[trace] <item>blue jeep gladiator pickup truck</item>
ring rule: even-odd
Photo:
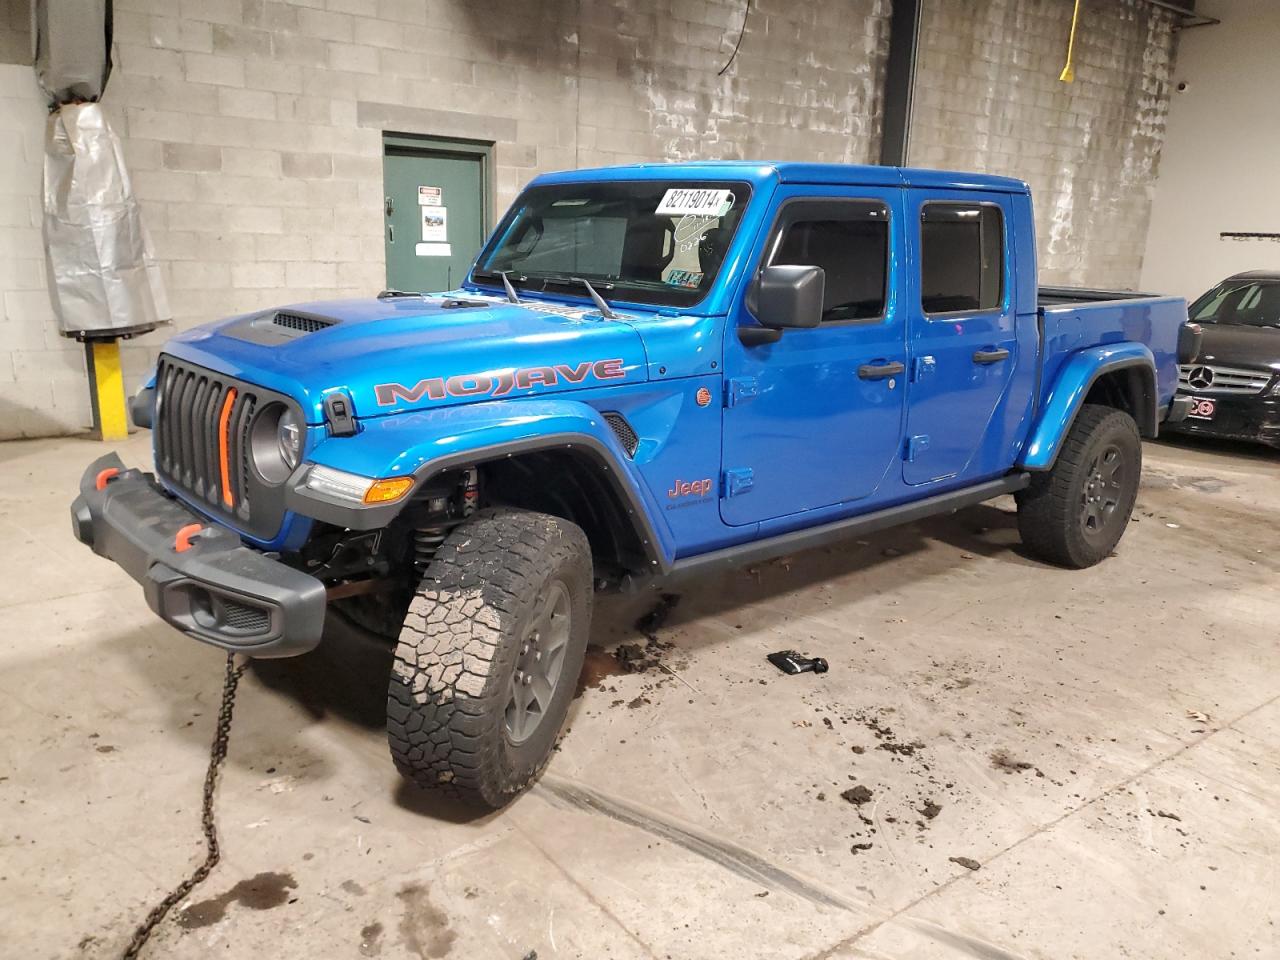
[[[391,754],[406,777],[482,805],[502,806],[537,777],[558,737],[588,640],[593,590],[707,573],[1014,493],[1025,547],[1048,562],[1079,569],[1107,557],[1123,534],[1138,490],[1142,438],[1187,411],[1175,398],[1179,363],[1193,358],[1197,340],[1182,299],[1037,288],[1031,195],[1017,179],[882,167],[718,162],[635,166],[541,175],[524,190],[483,247],[461,289],[282,307],[209,324],[173,337],[132,406],[134,421],[153,430],[155,475],[128,468],[112,453],[89,466],[71,511],[76,536],[140,581],[150,608],[185,635],[256,658],[302,654],[319,644],[327,613],[353,620],[396,645],[386,712]]]

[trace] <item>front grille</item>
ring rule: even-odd
[[[1247,395],[1260,393],[1272,379],[1272,372],[1233,367],[1204,364],[1189,364],[1179,367],[1179,383],[1181,388],[1190,392]]]
[[[269,484],[252,465],[251,433],[256,412],[281,403],[296,410],[298,405],[282,395],[163,354],[157,368],[153,443],[157,474],[202,511],[223,518],[252,535],[269,539],[278,531],[284,514],[284,484]]]
[[[272,324],[303,333],[313,333],[333,325],[336,321],[315,316],[281,311],[277,311],[272,320]]]
[[[604,412],[604,417],[629,457],[634,457],[638,447],[639,439],[631,425],[621,413],[615,412]]]

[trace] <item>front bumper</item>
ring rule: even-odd
[[[156,614],[185,634],[228,651],[259,657],[284,657],[305,653],[320,643],[327,599],[321,581],[243,545],[237,534],[198,515],[164,493],[150,474],[125,467],[116,454],[108,454],[92,463],[81,478],[80,493],[70,508],[75,536],[100,555],[112,560],[142,585],[147,603]],[[178,531],[198,525],[201,529],[182,545],[177,540]]]
[[[1172,432],[1259,443],[1280,448],[1280,397],[1215,395],[1207,394],[1203,397],[1215,400],[1214,417],[1209,420],[1188,417],[1179,421],[1167,423],[1161,428]],[[1180,393],[1178,399],[1193,396]]]

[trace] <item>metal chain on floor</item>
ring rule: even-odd
[[[237,686],[248,663],[236,665],[234,654],[227,654],[223,691],[203,789],[202,826],[206,844],[206,855],[204,860],[187,879],[183,881],[152,909],[144,921],[139,925],[123,955],[123,960],[134,960],[148,941],[156,927],[172,909],[209,875],[221,858],[214,814],[214,796],[220,767],[227,754],[228,741]]]

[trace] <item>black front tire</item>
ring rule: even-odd
[[[390,749],[399,772],[417,785],[438,790],[469,804],[496,809],[510,802],[536,779],[550,757],[575,689],[589,635],[593,579],[590,547],[582,529],[565,520],[537,512],[490,510],[455,528],[437,551],[408,610],[398,642],[389,685],[387,724]]]
[[[1034,476],[1031,485],[1017,495],[1019,529],[1024,546],[1038,558],[1066,568],[1081,569],[1098,563],[1113,551],[1128,525],[1137,496],[1142,464],[1142,447],[1137,425],[1129,413],[1106,406],[1086,403],[1075,420],[1050,471]]]

